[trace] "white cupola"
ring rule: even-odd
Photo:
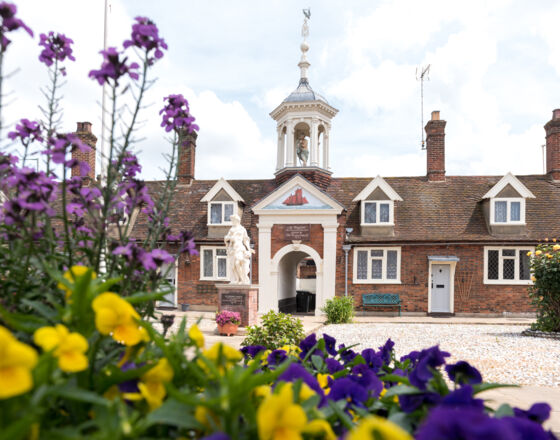
[[[277,132],[278,136],[276,177],[290,170],[290,176],[297,172],[307,175],[314,170],[330,176],[329,147],[329,139],[332,119],[339,111],[331,106],[324,97],[313,91],[308,81],[308,69],[310,64],[306,57],[309,47],[307,40],[309,33],[308,19],[310,18],[310,10],[304,10],[305,17],[302,29],[303,42],[300,47],[301,51],[301,58],[298,64],[300,71],[300,80],[298,86],[270,115],[277,123]]]

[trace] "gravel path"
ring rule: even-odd
[[[371,347],[376,349],[390,337],[395,343],[395,350],[397,358],[414,350],[418,350],[439,344],[441,349],[451,353],[448,364],[464,359],[480,370],[485,381],[525,385],[560,387],[560,341],[540,338],[521,336],[524,326],[493,325],[397,324],[348,324],[324,326],[318,333],[325,333],[336,338],[338,343],[343,343],[347,345],[359,344],[354,350]]]

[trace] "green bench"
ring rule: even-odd
[[[399,294],[382,293],[374,293],[370,294],[362,294],[362,308],[365,312],[365,307],[380,307],[395,306],[399,308],[399,316],[401,316],[401,302]]]

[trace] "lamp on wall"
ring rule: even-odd
[[[345,296],[348,296],[348,258],[349,250],[350,252],[352,246],[349,244],[344,244],[342,247],[345,253]],[[353,231],[353,228],[349,228],[344,229],[346,230],[346,240],[348,240],[350,235]]]
[[[190,255],[188,254],[185,255],[184,264],[186,265],[190,265],[191,261],[190,259]]]
[[[345,229],[346,233],[346,239],[348,239],[350,235],[353,232],[353,228],[349,227]]]

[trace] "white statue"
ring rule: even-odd
[[[240,225],[240,217],[232,214],[231,218],[232,226],[224,238],[227,250],[228,260],[228,268],[230,268],[231,277],[230,284],[244,284],[248,285],[252,282],[249,278],[251,256],[255,251],[250,248],[250,241],[246,229]]]

